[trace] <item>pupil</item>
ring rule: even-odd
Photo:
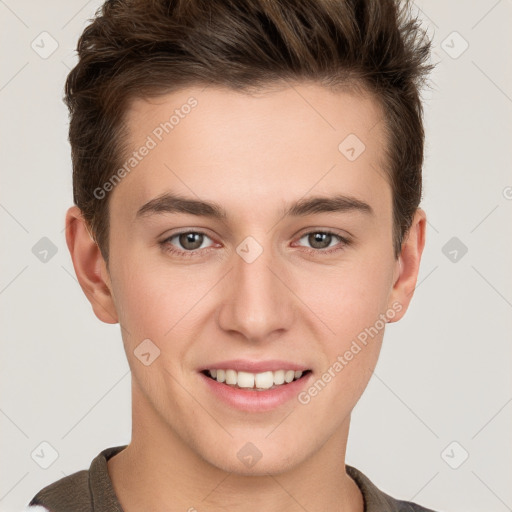
[[[315,233],[312,235],[310,235],[310,243],[313,247],[318,248],[324,248],[328,246],[329,246],[330,240],[331,235],[330,235],[326,233]],[[327,238],[327,245],[325,245],[325,241]],[[320,247],[317,246],[317,243],[320,243]],[[324,244],[321,244],[323,240]]]
[[[200,247],[202,243],[202,238],[201,240],[202,235],[199,233],[186,233],[180,236],[180,243],[181,243],[183,247],[194,250]],[[199,237],[199,244],[198,242],[196,237]],[[192,243],[192,246],[188,245]]]

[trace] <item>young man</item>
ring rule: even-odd
[[[425,213],[420,209],[423,150],[422,110],[418,90],[430,66],[426,63],[430,48],[408,7],[392,1],[181,0],[107,1],[78,43],[79,61],[68,77],[65,97],[71,113],[70,136],[73,160],[74,205],[66,214],[66,238],[77,277],[99,320],[119,324],[132,376],[133,423],[131,444],[104,449],[89,467],[43,488],[29,504],[56,512],[229,511],[427,511],[419,505],[397,500],[379,490],[362,472],[344,463],[351,412],[367,385],[377,361],[386,323],[398,321],[406,312],[414,291],[425,238]]]

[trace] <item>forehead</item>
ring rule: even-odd
[[[379,196],[378,191],[389,187],[384,170],[386,152],[382,111],[373,96],[347,91],[333,92],[319,85],[295,84],[251,94],[212,86],[192,87],[150,99],[137,99],[132,102],[126,116],[129,152],[125,156],[125,176],[113,191],[112,203],[132,219],[142,204],[164,192],[172,191],[215,201],[234,207],[253,206],[253,214],[264,205],[271,204],[273,198],[279,198],[279,207],[310,193],[325,194],[333,190],[370,201],[384,202],[390,198],[389,190]]]

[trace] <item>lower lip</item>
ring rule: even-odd
[[[220,383],[202,373],[199,374],[210,390],[220,399],[232,407],[243,411],[252,412],[262,412],[272,410],[289,401],[297,397],[300,392],[310,380],[313,373],[309,372],[300,378],[290,383],[281,385],[275,388],[264,391],[247,390]]]

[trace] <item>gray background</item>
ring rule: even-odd
[[[512,207],[511,144],[512,81],[511,42],[512,1],[508,0],[454,1],[437,0],[416,3],[435,43],[433,60],[440,63],[432,76],[432,90],[425,92],[426,149],[424,207],[430,220],[417,291],[405,319],[388,327],[380,360],[365,394],[354,410],[346,462],[366,473],[381,489],[398,498],[416,501],[433,509],[451,511],[512,511],[512,456],[511,316],[512,301],[510,216]],[[101,449],[130,442],[130,375],[118,326],[106,325],[97,320],[76,279],[63,233],[65,211],[72,203],[71,171],[67,130],[67,110],[61,100],[65,77],[75,61],[74,52],[77,38],[101,1],[54,0],[45,2],[0,0],[1,36],[0,102],[2,111],[0,141],[2,147],[0,205],[2,247],[0,264],[1,348],[0,456],[1,464],[0,511],[19,511],[41,487],[86,467]],[[41,262],[40,239],[47,237],[58,251]],[[52,464],[51,449],[46,442],[59,454]],[[59,47],[48,56],[55,42]]]

